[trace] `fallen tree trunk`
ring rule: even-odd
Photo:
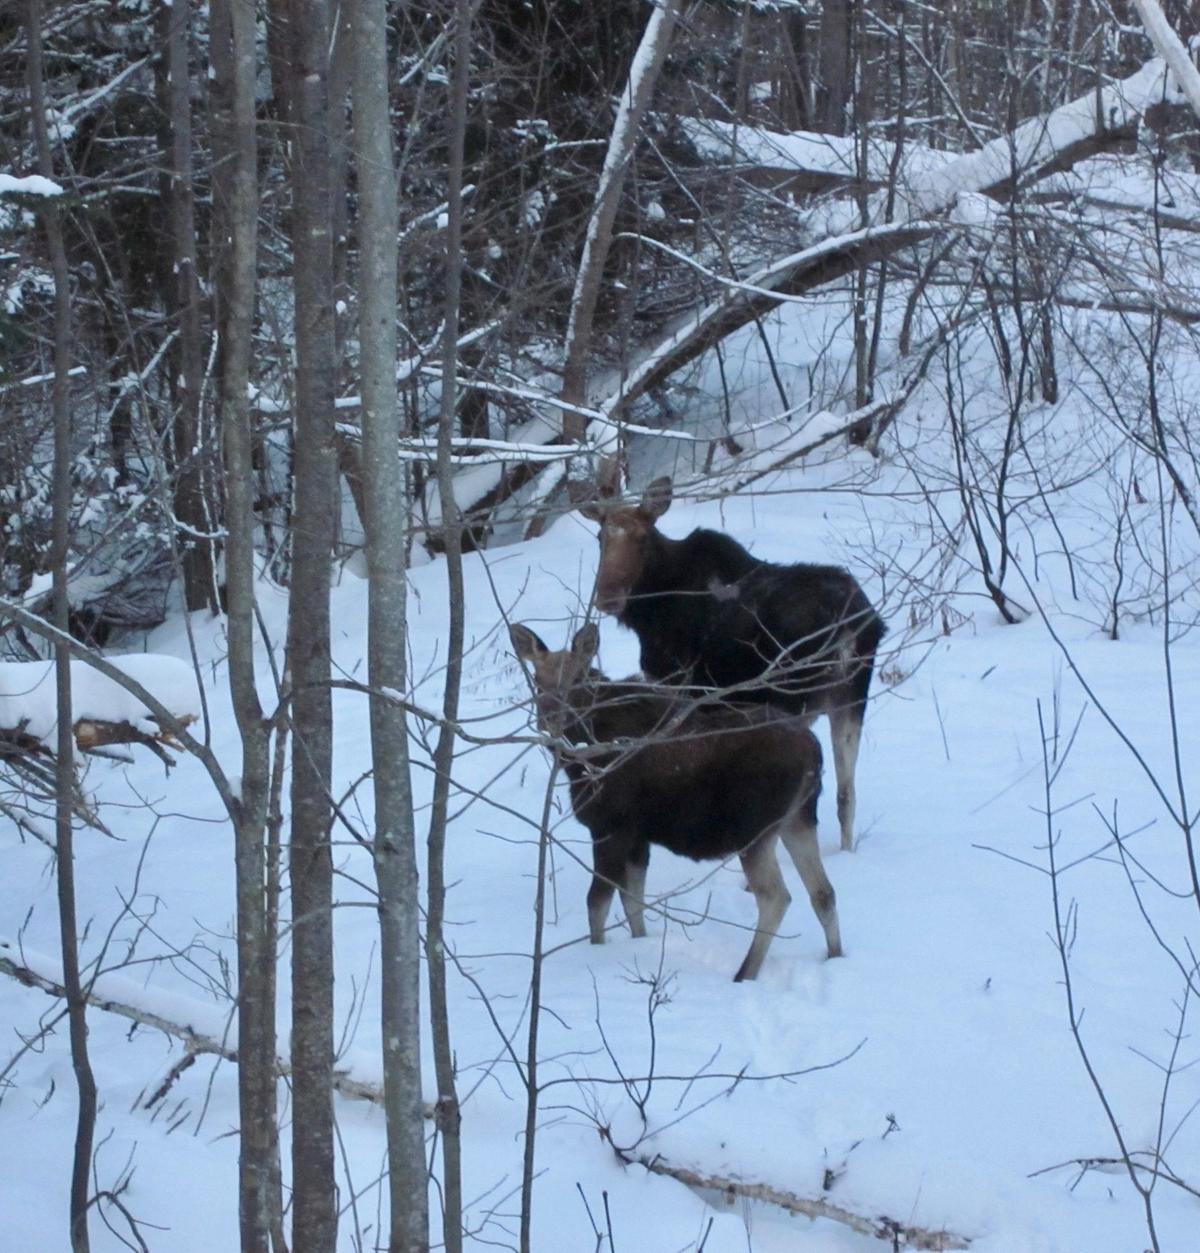
[[[80,718],[74,723],[73,730],[76,748],[84,752],[93,752],[106,747],[135,744],[147,747],[170,766],[175,762],[164,750],[164,746],[179,749],[183,748],[169,728],[151,732],[140,728],[127,720],[114,721],[92,718]],[[51,759],[54,754],[45,741],[27,732],[25,724],[12,727],[0,727],[0,742],[3,746],[3,757],[10,759],[20,756],[37,756]],[[178,720],[178,727],[186,727],[196,720],[193,715],[182,715]]]
[[[764,1202],[812,1219],[823,1218],[842,1224],[861,1234],[889,1243],[890,1248],[898,1250],[906,1248],[944,1252],[969,1249],[972,1239],[947,1230],[932,1230],[885,1216],[867,1216],[823,1198],[804,1197],[765,1184],[748,1182],[726,1176],[708,1175],[689,1168],[673,1165],[657,1155],[631,1159],[618,1152],[619,1157],[628,1164],[639,1164],[651,1173],[674,1179],[692,1188],[721,1193],[731,1200],[739,1198]]]
[[[788,1212],[837,1222],[859,1233],[889,1242],[893,1249],[908,1248],[946,1253],[970,1248],[971,1238],[944,1229],[932,1230],[883,1215],[868,1216],[821,1197],[805,1197],[765,1184],[713,1175],[669,1163],[658,1155],[635,1157],[615,1150],[625,1165],[640,1165],[650,1172],[695,1188],[775,1205]],[[185,1056],[172,1066],[165,1077],[141,1103],[147,1108],[161,1100],[198,1055],[210,1055],[237,1064],[237,1051],[225,1041],[141,1007],[99,993],[90,985],[85,993],[88,1005],[158,1031],[184,1043]],[[0,972],[24,985],[60,999],[65,996],[62,986],[51,978],[6,955],[7,943],[0,941]],[[333,1090],[346,1098],[383,1105],[383,1086],[354,1078],[344,1072],[334,1072]],[[290,1076],[290,1063],[277,1057],[275,1067],[278,1077]],[[434,1107],[425,1102],[422,1116],[432,1121]]]
[[[211,1055],[236,1064],[238,1060],[237,1050],[222,1040],[143,1008],[98,993],[89,985],[85,999],[90,1006],[121,1017],[140,1025],[152,1028],[182,1042],[187,1056],[172,1068],[172,1076],[179,1075],[196,1055]],[[0,941],[0,971],[24,985],[60,999],[66,995],[60,983],[5,955],[6,943]],[[362,1100],[382,1106],[384,1100],[382,1086],[354,1078],[344,1072],[334,1072],[333,1089],[347,1099]],[[278,1077],[286,1078],[291,1075],[291,1063],[276,1057],[275,1069]],[[147,1105],[165,1095],[166,1086],[160,1084]],[[425,1118],[433,1118],[433,1106],[426,1103],[422,1111]]]
[[[945,218],[962,193],[1002,195],[1016,182],[1024,185],[1061,171],[1111,144],[1114,137],[1125,135],[1149,106],[1162,96],[1164,61],[1153,59],[1125,80],[1088,93],[1046,115],[1033,118],[975,151],[956,158],[912,188],[901,221],[844,233],[767,266],[738,285],[729,287],[648,353],[642,363],[622,379],[621,387],[598,406],[605,415],[614,419],[632,402],[735,331],[789,297],[803,294],[951,228]],[[616,440],[609,427],[600,438],[598,452],[609,453]],[[842,219],[848,223],[856,219],[858,209],[847,201]]]

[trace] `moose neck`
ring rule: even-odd
[[[643,564],[618,621],[638,632],[663,625],[667,619],[694,626],[713,608],[709,599],[699,594],[712,592],[713,585],[733,586],[760,564],[732,538],[711,530],[697,529],[681,540],[672,540],[655,531],[650,535]]]
[[[543,727],[574,745],[590,745],[638,739],[652,732],[668,719],[675,707],[674,696],[649,689],[643,684],[611,681],[598,674],[558,695],[554,712],[544,718]]]
[[[662,613],[664,597],[688,588],[689,568],[686,551],[692,537],[682,540],[672,540],[654,529],[647,538],[644,560],[638,575],[631,588],[624,607],[617,620],[622,624],[635,630]]]

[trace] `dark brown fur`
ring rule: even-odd
[[[830,718],[838,785],[838,810],[844,849],[853,846],[854,772],[876,651],[885,627],[852,575],[838,567],[807,564],[780,565],[758,560],[729,536],[700,528],[679,541],[663,536],[655,524],[672,503],[671,481],[665,477],[650,484],[640,505],[596,504],[583,508],[585,515],[601,522],[601,554],[596,583],[596,606],[636,632],[641,646],[641,666],[648,679],[721,691],[736,700],[769,703],[790,714],[811,719],[823,714]]]
[[[777,864],[775,844],[781,837],[795,861],[826,936],[829,957],[841,952],[834,891],[823,871],[815,831],[821,768],[820,745],[802,723],[761,707],[689,703],[677,693],[640,684],[611,682],[591,668],[599,640],[594,624],[577,633],[570,649],[552,653],[529,628],[514,625],[509,632],[516,652],[532,669],[540,727],[571,745],[600,752],[559,751],[569,779],[574,813],[592,834],[594,875],[587,899],[592,943],[601,943],[614,889],[618,889],[633,935],[644,936],[644,885],[651,843],[698,861],[739,855],[760,912],[755,938],[735,978],[755,978],[790,900]]]

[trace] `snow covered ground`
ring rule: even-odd
[[[698,866],[655,851],[648,887],[670,901],[640,943],[618,928],[601,949],[585,943],[589,844],[559,795],[544,984],[535,1248],[623,1253],[857,1253],[886,1246],[837,1225],[696,1191],[618,1160],[611,1145],[705,1175],[755,1182],[852,1211],[969,1237],[977,1253],[1127,1253],[1147,1247],[1145,1208],[1115,1159],[1118,1146],[1070,1032],[1048,857],[1040,709],[1053,759],[1052,821],[1075,1004],[1089,1057],[1131,1152],[1155,1147],[1192,1187],[1200,1186],[1200,1076],[1182,974],[1165,949],[1185,955],[1200,937],[1179,830],[1168,814],[1200,765],[1200,653],[1195,635],[1174,631],[1170,654],[1180,757],[1175,774],[1162,623],[1130,557],[1119,640],[1104,636],[1105,571],[1112,568],[1107,451],[1080,438],[1090,412],[1071,391],[1061,406],[1036,410],[1046,444],[1096,471],[1059,501],[1054,527],[1037,500],[1023,506],[1009,591],[1033,614],[1006,627],[970,569],[970,541],[938,530],[957,498],[944,483],[914,485],[946,450],[934,394],[914,402],[882,464],[858,449],[772,471],[741,495],[712,500],[712,481],[680,486],[663,531],[677,537],[698,524],[724,528],[764,558],[848,563],[891,623],[859,762],[859,849],[840,854],[829,782],[820,813],[827,870],[837,890],[847,956],[832,963],[790,865],[793,906],[756,984],[731,983],[755,909],[735,867]],[[449,848],[452,1026],[459,1071],[471,1247],[515,1247],[525,1095],[505,1040],[524,1053],[537,827],[549,764],[542,749],[501,743],[461,748]],[[104,992],[219,1037],[227,1032],[234,965],[232,832],[199,765],[184,758],[172,772],[138,749],[133,766],[94,760],[86,777],[116,838],[80,833],[77,872],[88,959],[103,952]],[[95,1009],[88,1017],[102,1103],[96,1187],[116,1191],[156,1253],[236,1249],[236,1089],[232,1065],[202,1056],[146,1107],[183,1050],[160,1033]],[[75,1106],[65,1027],[57,1002],[0,978],[0,1176],[4,1181],[3,1250],[66,1249],[66,1202]],[[506,620],[529,622],[553,648],[567,639],[589,599],[597,552],[593,525],[568,514],[538,540],[467,557],[468,627],[464,711],[472,735],[497,738],[526,729],[525,680],[507,645]],[[339,1065],[362,1080],[378,1080],[378,973],[369,858],[354,836],[371,831],[366,706],[360,695],[336,692],[336,782],[350,826],[336,829]],[[0,953],[53,973],[57,952],[53,871],[46,848],[0,825]],[[382,1223],[383,1120],[378,1108],[338,1098],[343,1249],[374,1248]],[[437,706],[445,635],[445,567],[434,561],[412,571],[410,627],[416,702]],[[192,618],[215,750],[236,773],[236,739],[225,686],[221,624]],[[366,584],[345,570],[334,595],[335,663],[347,677],[365,677]],[[1195,1249],[1200,1199],[1160,1177],[1152,1203],[1162,1249]],[[1118,539],[1153,565],[1162,489],[1142,475],[1143,514]],[[798,422],[766,433],[738,474],[770,465],[813,435]],[[634,637],[605,619],[600,659],[614,677],[637,668]],[[790,315],[778,359],[799,378],[808,369],[800,311]],[[184,622],[177,616],[145,642],[148,652],[189,657]],[[264,585],[263,615],[277,643],[284,639],[285,597]],[[93,1224],[95,1249],[122,1248],[123,1219],[104,1204],[113,1232]],[[679,452],[645,441],[636,463],[646,477]],[[432,781],[420,750],[415,775],[422,824]],[[985,416],[995,398],[978,388],[971,412]],[[1126,837],[1128,874],[1105,823]],[[1192,560],[1172,539],[1173,570]],[[769,412],[747,389],[746,412]],[[1065,551],[1078,561],[1073,597]]]

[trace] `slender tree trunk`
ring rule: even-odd
[[[870,224],[870,198],[869,193],[870,171],[871,111],[868,86],[865,77],[864,51],[862,45],[862,0],[852,0],[849,18],[851,27],[849,72],[852,78],[852,102],[857,171],[858,177],[855,191],[860,217],[860,226],[865,230]],[[870,267],[865,263],[859,267],[854,279],[853,302],[853,322],[855,353],[855,409],[861,409],[869,403],[873,388],[868,336],[867,313]]]
[[[396,390],[397,342],[396,332],[398,204],[389,104],[385,0],[356,0],[354,12],[353,140],[359,197],[359,269],[358,300],[362,398],[363,478],[367,554],[370,706],[375,813],[375,862],[380,914],[381,1025],[390,1207],[389,1253],[418,1253],[429,1246],[420,1056],[420,950],[418,882],[406,715],[402,708],[381,693],[406,691],[406,519],[411,508],[398,449],[401,426]]]
[[[330,559],[335,530],[337,464],[334,443],[335,352],[332,259],[329,114],[327,91],[329,18],[326,0],[289,0],[288,110],[292,160],[292,231],[296,350],[293,554],[288,626],[288,668],[293,730],[291,805],[293,1146],[293,1246],[297,1253],[330,1253],[336,1246],[337,1212],[334,1172],[332,1087],[334,1050],[333,1005],[331,810],[332,709],[330,687]]]
[[[98,1096],[87,1047],[86,1001],[80,978],[73,852],[74,749],[70,657],[66,644],[55,644],[56,681],[56,825],[57,887],[63,978],[68,1010],[70,1049],[79,1097],[70,1194],[69,1225],[72,1253],[86,1253],[90,1246],[87,1218],[90,1171]],[[54,280],[54,374],[52,402],[54,436],[52,550],[53,609],[54,625],[65,634],[69,628],[68,570],[71,496],[71,416],[69,375],[72,350],[70,279],[58,202],[48,196],[42,213]],[[27,69],[32,127],[40,175],[53,179],[53,163],[44,95],[40,0],[29,0],[27,19]]]
[[[550,833],[554,801],[554,787],[558,774],[557,761],[547,782],[540,825],[535,898],[534,939],[531,966],[529,1012],[525,1074],[526,1088],[526,1116],[524,1138],[519,1245],[519,1253],[531,1253],[533,1183],[535,1177],[537,1118],[539,1099],[539,1073],[538,1069],[541,985],[544,962],[544,938],[547,860],[550,847]]]
[[[823,129],[829,134],[844,135],[846,128],[846,108],[851,96],[851,0],[824,0],[821,9],[819,33],[819,58],[818,69],[819,85],[817,114]]]
[[[626,87],[622,93],[591,214],[575,284],[567,332],[566,357],[561,395],[566,404],[582,405],[586,402],[587,370],[595,311],[625,177],[637,140],[643,116],[651,100],[657,78],[666,57],[679,7],[679,0],[661,0],[650,17],[631,66]],[[584,421],[581,415],[563,411],[563,434],[576,442],[583,439]]]
[[[270,733],[256,692],[254,658],[254,593],[255,476],[248,391],[255,288],[257,193],[255,117],[256,36],[253,0],[212,0],[210,45],[213,73],[211,86],[213,154],[214,323],[218,337],[218,399],[225,462],[226,582],[229,682],[242,745],[241,788],[235,822],[235,855],[237,884],[239,1113],[240,1130],[239,1215],[242,1253],[266,1253],[277,1205],[271,1180],[277,1148],[275,1005],[274,988],[275,931],[267,910],[266,822],[270,785]]]
[[[196,254],[196,242],[192,170],[191,83],[188,52],[188,4],[163,5],[160,20],[166,55],[167,168],[164,178],[171,243],[171,269],[167,288],[178,335],[173,353],[176,364],[172,429],[174,513],[182,528],[183,580],[186,606],[190,610],[217,606],[212,541],[199,537],[213,530],[203,495],[200,414],[204,348]]]
[[[462,517],[454,493],[451,441],[455,433],[457,346],[461,296],[461,269],[463,156],[470,66],[472,0],[455,0],[454,71],[450,97],[446,249],[446,287],[442,358],[443,373],[436,468],[442,519],[442,535],[448,578],[449,614],[443,706],[443,720],[433,756],[435,775],[427,848],[426,948],[437,1089],[436,1122],[442,1141],[442,1194],[443,1242],[447,1253],[461,1253],[463,1220],[461,1170],[461,1113],[457,1096],[449,1020],[444,933],[446,828],[461,681],[464,634],[464,597],[462,563]]]

